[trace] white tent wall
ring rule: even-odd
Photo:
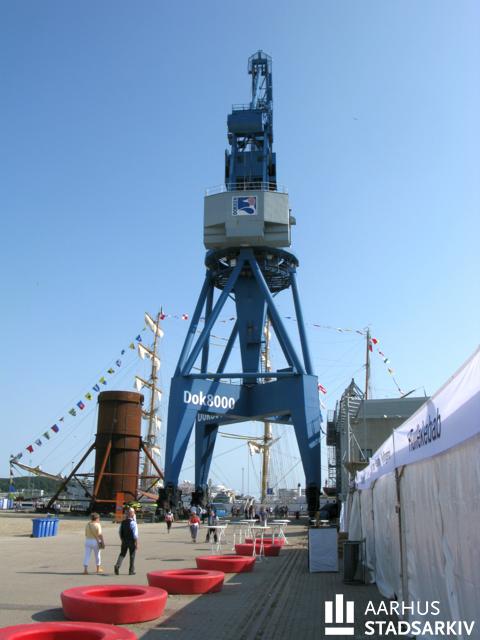
[[[395,474],[391,473],[377,479],[371,488],[355,492],[352,496],[349,539],[366,539],[367,565],[371,580],[376,582],[382,595],[406,603],[439,601],[440,614],[410,615],[410,620],[438,621],[458,620],[477,621],[470,638],[480,640],[480,555],[479,551],[480,503],[478,496],[480,484],[480,434],[441,454],[404,467],[399,474],[400,508],[403,546],[404,582],[402,586],[402,574],[399,515],[397,511],[397,491]]]
[[[397,492],[395,474],[389,474],[377,479],[372,492],[373,501],[375,548],[375,575],[378,588],[383,595],[388,598],[402,599],[401,572],[401,564],[399,519],[397,511]]]
[[[375,543],[374,518],[373,509],[373,491],[369,489],[361,492],[360,495],[360,511],[363,536],[366,541],[367,575],[367,582],[376,582],[375,569],[376,564]]]
[[[360,492],[356,491],[348,496],[349,512],[348,536],[349,540],[362,540],[364,536],[363,537],[362,527],[360,505]]]
[[[471,637],[480,638],[480,553],[479,549],[480,507],[479,491],[480,485],[480,434],[445,454],[432,460],[435,464],[435,475],[438,480],[438,492],[442,521],[442,548],[444,565],[434,579],[440,580],[440,575],[444,576],[448,595],[451,619],[477,620],[477,628]]]
[[[480,556],[478,549],[480,510],[478,491],[480,484],[480,435],[440,455],[406,467],[401,480],[401,500],[406,547],[408,596],[407,601],[439,600],[440,615],[424,617],[429,620],[476,620],[476,627],[470,638],[480,638]]]

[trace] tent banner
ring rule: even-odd
[[[429,458],[444,452],[480,433],[480,347],[463,366],[428,400],[407,420],[395,430],[370,459],[368,466],[356,475],[356,486],[360,489],[369,488],[377,478],[397,468]]]

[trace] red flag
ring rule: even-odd
[[[181,319],[184,320],[188,320],[189,317],[188,314],[184,313],[183,315],[182,313]]]
[[[371,338],[371,342],[375,345],[378,343],[378,339],[374,338]]]
[[[319,384],[318,384],[318,389],[321,393],[326,394],[327,394],[327,390],[323,385]]]
[[[371,352],[373,352],[373,348],[372,344],[369,344],[368,347]]]
[[[26,447],[26,450],[30,452],[31,453],[33,453],[33,447],[34,446],[30,445]]]
[[[160,321],[161,320],[164,320],[166,318],[166,314],[162,312],[161,312],[159,316]]]

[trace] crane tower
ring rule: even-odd
[[[290,425],[294,428],[305,474],[308,509],[311,514],[318,510],[321,481],[320,446],[321,418],[317,379],[313,372],[296,279],[298,260],[287,248],[291,245],[291,226],[295,223],[290,211],[287,192],[277,186],[275,154],[272,150],[273,138],[272,59],[261,50],[248,60],[248,72],[251,76],[252,96],[249,104],[233,106],[227,120],[229,149],[225,154],[225,184],[207,192],[204,202],[204,244],[207,250],[205,278],[171,384],[165,457],[165,486],[160,490],[159,503],[175,502],[178,480],[191,432],[195,425],[195,503],[201,504],[205,501],[209,471],[219,427],[245,421],[256,420]],[[236,319],[218,365],[213,368],[209,354],[210,334],[228,298],[235,301]],[[265,372],[261,364],[265,322],[268,318],[289,366],[282,369]],[[291,290],[299,336],[300,352],[295,348],[274,301],[279,292]],[[241,366],[229,371],[228,363],[235,345],[239,347]]]

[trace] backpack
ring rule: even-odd
[[[127,542],[133,542],[134,540],[133,532],[131,526],[131,519],[126,519],[121,522],[120,528],[120,532],[119,530],[121,540]]]

